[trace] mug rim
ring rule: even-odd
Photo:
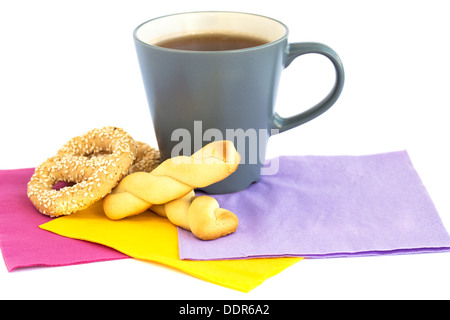
[[[153,18],[143,22],[136,27],[133,32],[133,36],[136,41],[145,46],[150,48],[159,50],[163,51],[174,52],[192,53],[199,54],[222,54],[229,53],[244,52],[263,49],[276,44],[286,39],[288,35],[289,31],[288,27],[285,24],[278,20],[267,16],[252,13],[235,11],[191,11],[189,12],[182,12],[170,14],[165,15]],[[177,49],[162,47],[146,42],[140,38],[139,39],[138,33],[143,26],[154,21],[176,16],[186,15],[193,14],[235,14],[253,16],[270,20],[278,24],[284,28],[284,32],[283,35],[277,38],[262,45],[257,46],[238,49],[226,50],[209,51],[201,50],[195,50]]]

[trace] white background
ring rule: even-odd
[[[331,109],[314,121],[271,138],[268,157],[284,154],[314,155],[367,154],[407,149],[448,230],[450,226],[450,165],[449,137],[450,41],[448,35],[450,29],[449,8],[444,1],[332,1],[248,1],[236,0],[220,1],[80,0],[74,1],[18,0],[0,2],[0,136],[1,146],[0,169],[34,167],[53,154],[66,141],[93,128],[108,125],[121,126],[136,139],[156,145],[132,38],[133,29],[143,21],[170,13],[201,10],[225,10],[251,12],[277,18],[290,28],[290,42],[314,41],[325,43],[337,51],[345,66],[346,82],[341,97]],[[450,253],[314,260],[303,260],[246,294],[205,282],[165,266],[130,259],[65,267],[24,269],[8,273],[0,262],[0,298],[51,299],[314,299],[385,299],[450,298]],[[333,67],[324,57],[309,55],[298,59],[283,73],[276,108],[281,115],[292,115],[320,100],[327,93],[334,79]]]

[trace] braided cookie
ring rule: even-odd
[[[34,205],[41,213],[54,217],[70,214],[87,207],[107,194],[129,170],[135,158],[136,148],[134,140],[122,129],[114,127],[106,127],[92,130],[83,135],[75,137],[65,144],[56,154],[37,167],[28,184],[27,191],[28,196]],[[53,189],[54,184],[63,181],[73,185],[57,190]]]
[[[236,170],[240,161],[240,156],[231,141],[217,141],[209,144],[195,153],[190,157],[182,156],[170,158],[162,163],[151,172],[137,172],[124,177],[113,191],[103,199],[103,205],[104,211],[108,218],[115,220],[138,214],[148,209],[154,204],[163,204],[186,195],[195,188],[205,187],[226,178]]]
[[[174,200],[168,202],[164,204],[152,205],[150,208],[150,210],[159,215],[168,219],[171,223],[180,227],[188,231],[191,231],[188,218],[188,212],[192,201],[195,197],[195,193],[193,189],[186,195]]]
[[[162,205],[152,205],[151,210],[159,215],[167,218],[174,224],[188,231],[190,231],[198,238],[202,240],[213,240],[223,236],[227,235],[236,231],[238,224],[238,219],[235,214],[227,210],[220,208],[218,202],[213,197],[207,196],[195,196],[194,191],[192,191],[185,196]]]
[[[235,232],[238,225],[238,219],[235,214],[225,209],[219,207],[217,200],[209,196],[200,196],[194,198],[188,212],[188,219],[191,232],[198,238],[204,240],[212,240],[226,235]]]

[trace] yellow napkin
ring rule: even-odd
[[[173,267],[204,280],[243,292],[248,292],[261,284],[265,280],[301,260],[303,258],[265,258],[237,260],[193,261],[179,259],[178,246],[177,228],[166,219],[147,211],[139,215],[116,221],[109,220],[104,214],[100,200],[89,208],[68,216],[57,218],[40,226],[40,228],[71,238],[86,240],[108,246],[137,259],[153,261]]]

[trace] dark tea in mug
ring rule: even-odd
[[[210,32],[212,33],[208,33],[190,34],[167,39],[161,41],[155,44],[156,46],[173,49],[199,51],[214,51],[235,50],[259,46],[267,43],[270,41],[250,35],[242,34],[231,34]]]

